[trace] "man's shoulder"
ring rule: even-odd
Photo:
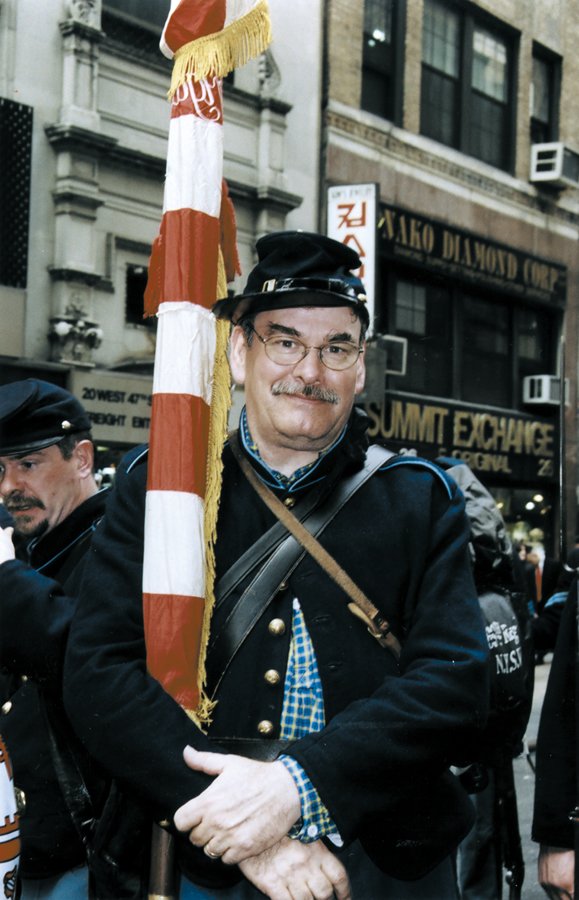
[[[119,474],[128,474],[138,467],[146,466],[148,460],[149,444],[143,444],[131,449],[123,458],[119,467]]]
[[[457,485],[448,474],[434,462],[415,456],[401,455],[390,457],[379,470],[380,477],[388,477],[405,484],[417,486],[421,484],[435,485],[443,491],[451,501],[457,491]]]

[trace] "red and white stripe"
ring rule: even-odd
[[[164,206],[160,234],[158,330],[154,380],[146,512],[143,587],[149,670],[185,708],[195,710],[198,699],[196,680],[204,611],[205,579],[204,497],[210,408],[217,325],[210,308],[216,301],[222,189],[223,143],[221,79],[211,78],[200,82],[188,81],[174,95],[170,125]],[[180,5],[175,16],[191,5],[186,1]]]
[[[19,823],[17,814],[11,765],[5,746],[0,736],[0,883],[3,889],[3,896],[11,897],[16,895],[16,876],[20,851],[19,830]]]
[[[229,245],[233,218],[227,209],[222,216],[223,118],[221,78],[211,75],[198,81],[188,75],[173,94],[163,214],[160,231],[152,252],[146,298],[147,312],[159,314],[153,395],[146,508],[143,595],[148,669],[184,708],[194,713],[201,696],[200,675],[206,638],[206,548],[208,537],[204,532],[204,506],[208,444],[217,333],[217,324],[211,309],[216,300],[223,224]],[[249,20],[223,34],[223,30],[260,6],[251,18],[262,15],[264,0],[173,0],[162,38],[161,50],[171,57],[184,46],[206,38],[216,46],[248,50]]]

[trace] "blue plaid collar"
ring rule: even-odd
[[[239,431],[243,445],[250,456],[259,462],[261,467],[265,469],[274,482],[273,486],[267,478],[263,479],[272,486],[278,487],[288,491],[301,486],[304,479],[314,471],[322,459],[336,447],[343,440],[346,428],[330,448],[320,452],[317,459],[306,465],[301,467],[288,476],[269,468],[262,460],[257,443],[253,441],[248,428],[245,405],[241,413]]]

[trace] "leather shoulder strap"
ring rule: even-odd
[[[366,596],[339,564],[321,545],[314,536],[273,493],[259,477],[247,459],[242,453],[235,433],[230,439],[233,452],[244,474],[263,501],[301,545],[354,602],[348,606],[352,612],[364,620],[373,636],[385,647],[391,650],[398,661],[400,655],[401,645],[391,632],[390,625],[382,616],[377,608]]]
[[[285,539],[277,542],[263,553],[271,552],[269,557],[236,604],[220,632],[213,640],[208,650],[207,663],[208,681],[215,691],[231,661],[245,639],[289,576],[303,558],[306,552],[301,545],[282,525]],[[374,445],[369,448],[364,468],[339,482],[328,498],[307,519],[309,532],[318,537],[351,497],[381,468],[395,455],[380,446]],[[222,597],[221,586],[229,576],[226,572],[215,591]],[[243,575],[255,567],[256,563],[251,559]],[[278,529],[279,521],[263,538]],[[238,562],[242,562],[252,551],[248,551]]]

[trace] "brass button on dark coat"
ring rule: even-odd
[[[7,702],[3,704],[1,710],[3,715],[6,715],[11,711],[12,707],[12,703],[11,701],[7,701]]]
[[[271,634],[275,636],[282,636],[285,632],[286,628],[285,624],[283,620],[279,618],[274,618],[269,624],[268,629]]]
[[[280,673],[274,669],[270,669],[265,672],[264,678],[267,683],[274,686],[280,683],[281,677]]]
[[[292,498],[288,497],[283,501],[285,506],[289,509],[291,509],[295,504],[295,500]]]
[[[18,815],[23,815],[25,811],[26,807],[26,796],[24,791],[15,786],[14,787],[14,794],[16,803],[17,811]]]
[[[265,736],[268,736],[272,734],[274,730],[274,726],[272,722],[268,720],[263,720],[258,723],[257,729],[259,733]]]

